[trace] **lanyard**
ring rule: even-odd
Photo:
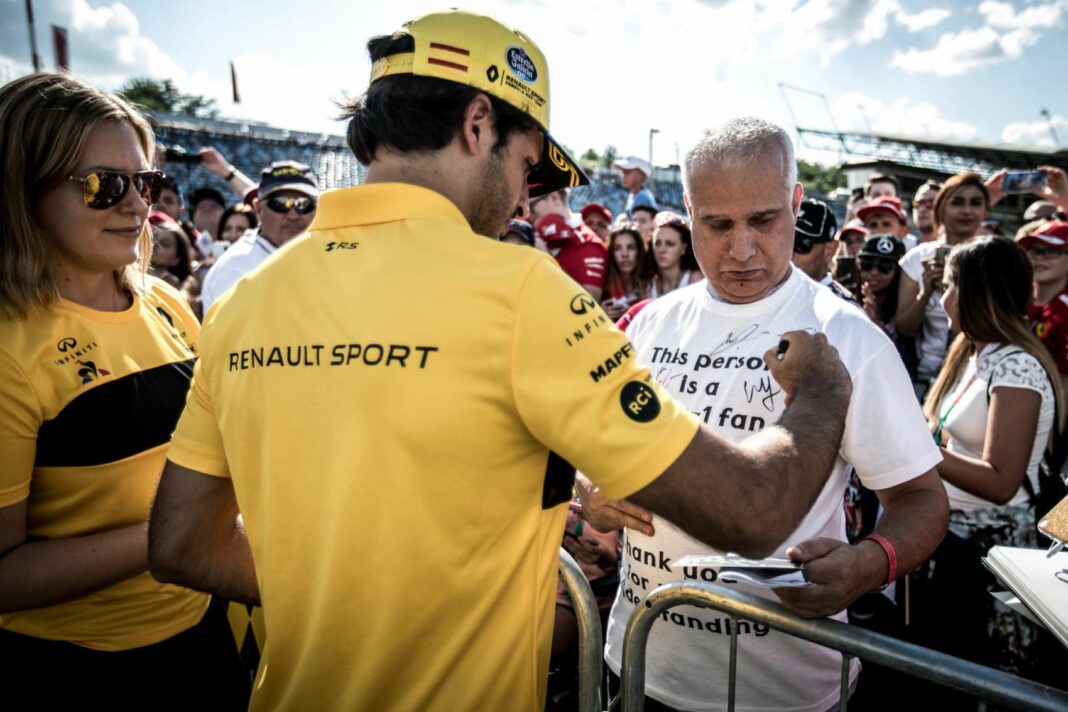
[[[940,418],[936,428],[933,434],[934,442],[940,447],[942,447],[941,433],[950,414],[974,381],[978,373],[979,364],[976,361],[975,369],[965,384],[961,387],[953,401],[945,412]]]

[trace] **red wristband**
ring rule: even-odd
[[[886,582],[883,587],[887,586],[896,580],[897,576],[897,565],[896,552],[892,544],[883,536],[876,534],[871,534],[866,538],[875,542],[884,550],[888,560],[888,574]]]

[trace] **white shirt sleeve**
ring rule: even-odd
[[[989,379],[988,393],[1000,386],[1028,389],[1038,392],[1044,401],[1053,400],[1053,392],[1050,380],[1044,368],[1039,360],[1029,353],[1019,351],[1003,357],[995,363]]]
[[[924,254],[923,243],[910,250],[900,259],[899,264],[906,275],[918,283],[922,276],[923,269],[922,262],[927,256]]]
[[[937,465],[942,459],[923,416],[906,371],[894,346],[887,340],[884,345],[852,374],[853,388],[841,450],[844,459],[853,465],[864,485],[871,490],[886,489],[921,475]]]

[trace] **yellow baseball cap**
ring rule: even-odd
[[[545,150],[540,166],[529,176],[529,190],[532,198],[564,188],[588,184],[589,180],[578,165],[549,133],[549,88],[548,67],[543,53],[528,36],[487,16],[464,11],[453,11],[429,14],[406,23],[391,38],[385,54],[373,62],[370,83],[386,76],[404,74],[433,77],[474,87],[505,102],[528,115],[536,121],[545,136]]]

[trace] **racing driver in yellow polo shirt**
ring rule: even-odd
[[[445,710],[541,710],[544,704],[559,546],[576,466],[613,499],[624,498],[664,516],[712,547],[765,556],[792,532],[823,486],[839,443],[852,384],[824,337],[788,333],[785,353],[766,355],[771,374],[793,399],[781,421],[736,446],[712,433],[659,386],[600,308],[542,252],[492,240],[537,195],[587,182],[582,172],[549,133],[549,71],[542,52],[526,35],[485,16],[454,11],[427,15],[368,43],[373,65],[369,89],[348,106],[350,146],[368,168],[365,185],[324,193],[314,223],[219,300],[206,317],[192,389],[172,443],[150,522],[150,570],[158,578],[264,606],[267,641],[252,699],[252,709]],[[692,377],[693,364],[669,366]]]

